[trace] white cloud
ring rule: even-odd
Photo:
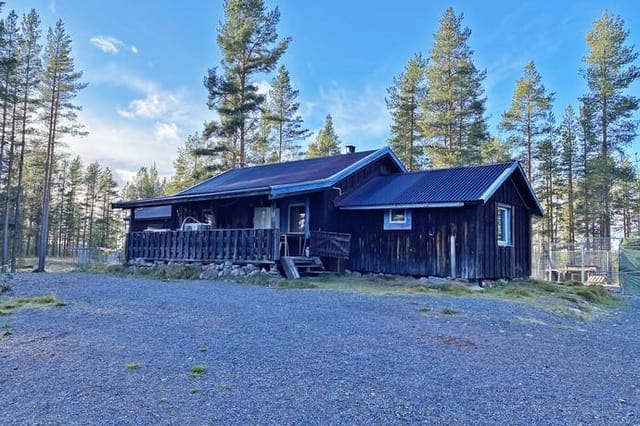
[[[132,119],[139,118],[144,118],[151,119],[160,118],[166,115],[170,110],[175,109],[178,104],[180,103],[176,95],[168,93],[161,92],[156,89],[148,93],[146,97],[140,99],[136,99],[130,102],[128,108],[125,110],[118,110],[118,114],[126,118]]]
[[[262,80],[255,83],[258,89],[258,93],[262,95],[267,95],[272,88],[271,84],[264,80]]]
[[[108,36],[95,36],[90,38],[90,42],[98,48],[104,52],[114,55],[119,53],[120,49],[125,48],[123,49],[129,50],[136,55],[138,53],[138,49],[133,45],[128,45],[122,41],[114,37]]]
[[[343,145],[352,144],[357,145],[358,149],[379,147],[386,143],[391,122],[391,118],[387,110],[385,102],[385,88],[366,87],[362,92],[343,89],[334,86],[320,89],[320,99],[314,103],[309,103],[308,108],[318,113],[317,106],[322,105],[327,113],[332,115],[335,129],[342,141]],[[322,118],[324,124],[324,114]]]
[[[154,126],[154,131],[153,133],[156,140],[163,141],[178,141],[180,138],[180,132],[179,128],[176,123],[156,122]]]

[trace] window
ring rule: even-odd
[[[511,223],[512,215],[512,211],[511,207],[503,206],[499,206],[497,210],[497,233],[498,245],[503,246],[508,246],[512,244],[512,228]]]
[[[404,209],[391,209],[390,212],[390,223],[406,223],[406,210]]]
[[[384,211],[384,230],[412,230],[412,219],[411,210],[407,209],[389,209]]]
[[[289,205],[289,233],[304,233],[306,226],[306,210],[305,205]]]
[[[272,209],[269,207],[255,207],[254,210],[254,215],[253,219],[254,229],[271,229],[271,217]],[[280,228],[280,209],[276,207],[275,212],[275,228],[278,229]]]

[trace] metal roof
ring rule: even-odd
[[[456,207],[472,202],[486,202],[495,192],[506,179],[515,174],[520,182],[527,189],[524,194],[530,207],[542,216],[542,209],[526,178],[525,174],[518,162],[431,170],[427,171],[381,176],[373,179],[347,196],[337,204],[341,209],[373,209],[403,207],[407,208],[428,207]]]
[[[131,208],[174,204],[180,202],[255,195],[267,195],[271,198],[276,198],[296,193],[312,191],[329,187],[352,173],[376,160],[387,156],[397,167],[397,171],[406,172],[406,168],[389,147],[385,147],[378,150],[344,154],[327,157],[310,159],[235,169],[230,170],[205,180],[172,196],[154,198],[143,200],[123,201],[112,203],[113,208]]]

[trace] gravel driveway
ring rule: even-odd
[[[640,298],[634,298],[605,318],[589,322],[556,316],[525,304],[475,298],[453,298],[421,295],[385,296],[321,290],[280,290],[222,282],[166,282],[73,273],[69,274],[22,274],[13,279],[11,296],[54,294],[69,305],[59,308],[19,310],[0,319],[10,324],[12,335],[0,340],[0,424],[518,424],[640,424]],[[201,377],[189,377],[192,365],[204,365],[208,370]],[[141,367],[131,371],[124,366],[135,362]]]

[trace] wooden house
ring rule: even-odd
[[[484,279],[526,277],[531,273],[531,215],[542,215],[542,210],[521,166],[516,162],[409,173],[389,147],[373,151],[355,152],[329,157],[235,169],[213,177],[171,196],[114,203],[114,207],[130,210],[126,247],[126,259],[214,262],[225,260],[236,262],[268,263],[281,262],[281,258],[318,256],[335,266],[363,272]]]

